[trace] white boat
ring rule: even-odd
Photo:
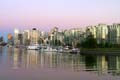
[[[80,53],[80,50],[78,48],[74,48],[69,52],[72,53]]]
[[[53,47],[47,46],[45,47],[47,48],[41,48],[41,51],[48,52],[56,52],[58,50],[56,49],[51,48]]]
[[[64,51],[62,46],[58,46],[60,47],[57,47],[57,52],[59,53],[63,53]]]
[[[12,45],[7,44],[7,46],[8,48],[13,47]]]
[[[27,49],[30,50],[39,50],[40,48],[40,46],[36,44],[32,45],[27,46]]]
[[[62,49],[58,49],[57,52],[62,53],[65,51]]]
[[[67,46],[63,48],[63,53],[70,53],[71,50],[69,46]]]

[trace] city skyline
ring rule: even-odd
[[[79,30],[83,32],[84,33],[85,32],[86,33],[89,28],[91,30],[89,31],[93,30],[91,33],[95,36],[96,36],[94,31],[96,31],[94,30],[97,26],[98,28],[105,27],[107,28],[105,29],[110,28],[113,26],[116,27],[116,30],[120,24],[120,23],[118,23],[108,24],[100,23],[95,25],[90,25],[83,28],[81,27],[76,27],[70,28],[64,29],[66,28],[62,29],[61,29],[57,26],[55,26],[51,28],[50,29],[49,31],[45,31],[40,28],[41,27],[35,28],[37,27],[27,28],[23,28],[25,29],[19,28],[15,28],[13,29],[9,28],[9,30],[4,32],[0,32],[0,37],[3,37],[4,41],[7,41],[9,33],[10,34],[14,36],[15,34],[15,30],[16,30],[21,34],[23,34],[24,30],[25,32],[28,31],[35,29],[43,33],[47,33],[47,34],[51,33],[52,30],[56,28],[57,28],[59,32],[63,32],[67,30],[68,31],[75,30]],[[97,30],[100,31],[102,30]],[[105,32],[107,31],[102,31]],[[107,34],[106,33],[106,35],[107,35]]]
[[[56,0],[43,0],[45,1],[39,0],[22,0],[18,1],[14,0],[0,0],[0,29],[0,36],[5,36],[9,33],[12,33],[15,28],[21,29],[25,30],[24,29],[38,28],[41,30],[46,31],[50,31],[50,29],[56,26],[57,27],[60,29],[80,28],[85,28],[86,26],[99,24],[100,23],[110,24],[115,23],[119,23],[120,21],[120,10],[119,12],[120,4],[119,6],[120,1],[118,0],[105,0],[107,1],[102,0],[98,1],[99,0],[91,0],[93,1],[85,0]]]

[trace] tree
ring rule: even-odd
[[[27,39],[25,40],[25,44],[26,46],[30,45],[30,41],[31,43],[30,39]]]
[[[58,46],[62,45],[61,44],[60,40],[55,39],[57,40],[55,40],[55,45]]]
[[[38,40],[38,44],[42,44],[43,42],[43,41],[40,37]]]
[[[54,40],[52,40],[51,43],[53,46],[58,46],[62,45],[61,41],[56,39]]]
[[[0,40],[0,42],[3,42],[3,37],[1,35]]]
[[[72,42],[73,40],[69,37],[68,36],[64,38],[64,42],[66,46],[72,46]]]
[[[85,48],[96,48],[97,46],[97,42],[93,35],[88,35],[86,39],[86,40],[81,43],[81,46]]]
[[[80,42],[79,41],[76,45],[77,48],[80,48],[81,46]]]

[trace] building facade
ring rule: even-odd
[[[30,31],[28,35],[28,39],[30,39],[30,44],[38,44],[38,41],[40,37],[40,31],[35,28],[34,28],[31,30]]]
[[[109,33],[108,37],[109,35],[108,39],[109,43],[114,44],[120,44],[120,24],[112,24],[114,25],[109,25],[108,27]]]
[[[88,26],[86,29],[86,36],[90,35],[94,35],[93,36],[97,41],[98,44],[104,43],[108,41],[108,25],[104,24],[99,24],[95,26]]]
[[[108,25],[104,24],[98,24],[96,27],[96,36],[97,42],[98,44],[107,42],[108,38]]]
[[[23,43],[23,34],[17,29],[15,29],[14,32],[14,44],[17,45],[22,45]]]

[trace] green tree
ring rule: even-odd
[[[0,40],[0,42],[3,42],[3,37],[1,35]]]
[[[26,46],[30,45],[30,41],[31,43],[30,39],[27,39],[25,40],[25,44]]]
[[[79,41],[76,45],[77,48],[80,48],[81,46],[80,42]]]
[[[38,44],[43,44],[43,41],[40,37],[38,40]]]
[[[68,38],[68,36],[64,38],[64,45],[67,46],[72,46],[72,41],[73,41],[71,37],[69,36]]]
[[[62,44],[60,40],[57,40],[57,46],[61,46]]]
[[[51,43],[53,46],[58,46],[62,45],[61,41],[56,39],[54,40],[52,40]]]
[[[88,35],[90,36],[87,36],[86,40],[81,43],[81,46],[85,48],[96,48],[97,46],[97,42],[93,35]]]

